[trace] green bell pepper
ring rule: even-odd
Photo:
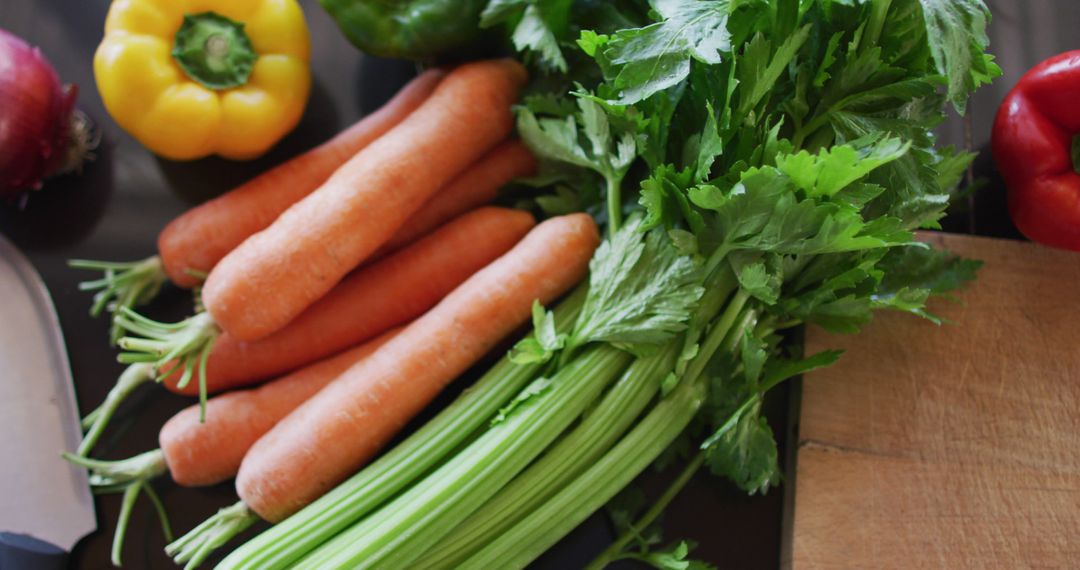
[[[320,0],[320,4],[329,13],[352,43],[366,53],[383,57],[423,60],[431,60],[452,51],[464,48],[479,39],[482,33],[479,27],[480,14],[487,0]]]

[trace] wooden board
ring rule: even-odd
[[[933,309],[954,322],[940,327],[902,314],[879,314],[860,336],[832,336],[820,330],[807,330],[807,354],[830,347],[848,350],[837,366],[804,377],[797,463],[793,533],[788,563],[797,570],[865,568],[1080,568],[1080,255],[1017,242],[929,233],[927,239],[958,253],[986,261],[977,282],[959,295],[963,303],[934,302]]]

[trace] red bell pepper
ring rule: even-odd
[[[1080,130],[1080,49],[1057,55],[1040,63],[1025,74],[1004,100],[997,113],[992,132],[992,149],[994,158],[1008,188],[1008,201],[1011,218],[1020,231],[1032,240],[1055,247],[1080,251],[1080,175],[1075,164]]]

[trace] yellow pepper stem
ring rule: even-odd
[[[206,12],[193,15],[185,15],[183,23],[175,35],[172,57],[191,79],[209,88],[219,90],[241,86],[247,82],[257,58],[256,54],[242,24],[213,12]]]

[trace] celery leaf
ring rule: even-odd
[[[656,230],[640,233],[641,221],[633,218],[612,239],[602,243],[591,262],[590,289],[569,344],[576,347],[592,341],[613,342],[631,350],[666,342],[685,329],[692,310],[704,291],[701,285],[702,277],[700,264],[691,257],[679,255],[663,231]]]

